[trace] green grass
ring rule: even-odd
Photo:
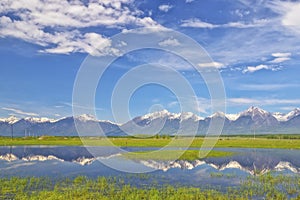
[[[138,200],[142,199],[157,200],[164,199],[162,200],[201,199],[205,199],[209,200],[214,199],[222,200],[229,199],[300,199],[300,185],[299,176],[272,176],[268,174],[260,177],[250,177],[241,183],[240,187],[228,187],[221,191],[221,189],[213,186],[207,187],[189,187],[165,185],[149,185],[141,184],[138,188],[132,185],[126,184],[124,180],[116,177],[99,177],[94,179],[90,179],[83,176],[79,176],[74,179],[65,179],[54,181],[46,177],[34,178],[36,177],[22,178],[15,177],[8,179],[4,178],[0,178],[0,199],[13,199],[20,200],[31,199],[36,200],[41,199],[45,200],[50,199],[62,200],[69,199],[90,199],[113,200],[119,200],[123,199],[132,200]],[[144,181],[144,175],[139,178],[135,176],[133,181]],[[224,178],[218,175],[213,178]]]
[[[9,137],[0,137],[0,146],[9,146],[14,145],[12,146],[29,145],[49,145],[68,146],[81,146],[82,144],[82,142],[80,138],[78,137],[71,137],[51,136],[42,136],[40,137],[17,137],[12,139]]]
[[[233,152],[216,151],[212,151],[208,152],[196,150],[185,150],[187,151],[181,150],[163,150],[161,151],[153,151],[133,152],[123,154],[123,156],[130,159],[143,160],[150,160],[148,159],[155,160],[187,160],[191,161],[199,159],[205,157],[219,157],[230,156],[234,154]]]
[[[75,137],[64,137],[42,136],[44,137],[35,138],[31,137],[27,138],[20,138],[0,137],[0,146],[19,145],[48,145],[79,146],[83,144],[93,146],[111,146],[111,145],[131,147],[163,147],[167,145],[174,147],[181,147],[188,146],[190,142],[190,138],[183,138],[179,139],[171,138],[139,138],[125,137],[109,138],[109,141],[103,138],[99,137],[87,137],[83,138]],[[296,149],[300,149],[300,139],[281,139],[257,138],[253,138],[236,136],[234,137],[220,137],[215,147],[230,147],[253,148],[273,148]],[[196,137],[191,143],[190,147],[201,147],[204,139],[203,137]],[[173,141],[173,144],[169,143]]]

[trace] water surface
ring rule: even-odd
[[[72,178],[80,175],[84,175],[93,178],[100,176],[107,176],[121,177],[128,183],[139,186],[146,185],[161,185],[166,184],[191,186],[200,187],[213,187],[235,186],[248,176],[260,175],[269,172],[275,174],[288,174],[294,176],[299,176],[300,172],[300,150],[276,149],[225,148],[215,148],[216,151],[231,151],[237,153],[231,156],[214,158],[208,158],[192,161],[177,160],[173,161],[145,160],[129,160],[124,158],[117,149],[106,147],[88,147],[93,149],[93,156],[85,147],[79,146],[74,147],[58,146],[28,146],[6,147],[0,147],[0,177],[6,177],[19,176],[23,177],[30,176],[48,176],[53,179],[66,178],[64,177]],[[154,171],[145,175],[133,174],[119,171],[106,166],[103,162],[121,166],[128,169],[138,169],[138,167],[146,168]],[[145,148],[125,147],[125,151],[139,151],[156,150],[159,148]]]

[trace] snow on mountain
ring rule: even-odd
[[[178,114],[171,113],[168,111],[164,109],[164,110],[159,111],[147,114],[143,116],[141,116],[141,120],[146,120],[144,119],[150,120],[148,119],[152,120],[160,118],[164,118],[166,117],[175,119],[173,118],[179,118],[180,115]]]
[[[157,132],[171,135],[180,131],[186,133],[192,132],[193,130],[197,129],[199,134],[205,134],[208,128],[212,118],[217,119],[225,119],[223,133],[230,134],[235,132],[249,134],[255,128],[256,133],[277,133],[281,132],[290,133],[294,133],[299,130],[300,108],[297,108],[287,114],[277,113],[271,113],[257,107],[250,107],[250,108],[237,114],[226,114],[222,112],[217,112],[210,116],[205,118],[204,119],[195,114],[190,112],[172,113],[166,110],[163,110],[136,117],[132,120],[123,124],[117,124],[117,123],[105,120],[99,120],[93,115],[85,114],[73,117],[74,116],[57,119],[52,119],[44,117],[27,117],[20,119],[14,116],[11,116],[7,118],[0,118],[0,133],[5,136],[7,136],[11,134],[10,124],[14,124],[14,132],[15,136],[23,136],[28,132],[38,135],[48,134],[51,135],[77,135],[77,128],[74,123],[74,120],[80,124],[80,128],[88,134],[92,134],[97,126],[98,123],[105,133],[111,135],[120,135],[128,132],[134,134],[148,134],[157,133]]]
[[[213,114],[208,117],[209,118],[214,118],[218,117],[222,118],[226,117],[225,114],[226,113],[221,112],[217,112]]]
[[[285,122],[291,119],[300,115],[300,108],[296,108],[290,112],[286,114],[281,113],[277,112],[273,113],[273,115],[278,121]]]
[[[168,118],[170,120],[178,119],[182,121],[192,119],[194,121],[198,121],[204,119],[191,112],[173,113],[170,112],[164,109],[164,110],[159,111],[151,113],[145,115],[140,117],[141,120],[152,120],[164,118]]]
[[[81,114],[83,115],[76,116],[74,119],[85,122],[89,121],[93,121],[97,122],[100,120],[96,119],[97,118],[93,115],[87,114]]]
[[[239,115],[239,117],[246,116],[251,116],[251,118],[254,118],[255,116],[259,116],[263,118],[265,118],[271,115],[271,113],[257,107],[251,106],[253,107],[251,107],[245,111],[241,112]]]
[[[278,112],[276,112],[272,114],[274,118],[275,117],[278,121],[282,122],[283,121],[287,121],[286,116],[286,114]]]
[[[55,122],[61,119],[54,119],[43,117],[40,118],[36,117],[24,117],[26,118],[21,118],[28,122],[33,123],[40,123],[51,122]],[[22,120],[14,116],[11,116],[7,118],[0,118],[0,122],[5,122],[10,124],[14,124],[19,121]]]
[[[238,119],[239,115],[240,114],[225,114],[225,115],[229,120],[234,121]]]
[[[11,116],[7,118],[0,118],[0,121],[3,122],[10,123],[8,124],[13,124],[19,121],[21,119],[18,119],[18,118],[14,116]]]
[[[234,121],[233,122],[230,127],[230,130],[233,131],[245,132],[253,130],[255,127],[256,131],[270,132],[274,132],[276,130],[278,130],[279,122],[271,113],[260,108],[252,106],[248,109],[240,113],[239,114],[238,118]]]
[[[102,123],[106,123],[111,124],[118,126],[121,126],[123,124],[119,123],[113,122],[109,120],[98,120],[98,122]]]
[[[180,114],[176,114],[180,116],[181,121],[188,120],[188,119],[192,119],[194,121],[199,121],[204,119],[199,116],[194,114],[195,113],[189,112],[184,112]]]
[[[53,122],[57,121],[56,119],[52,119],[44,117],[39,118],[35,117],[27,117],[23,119],[26,119],[24,120],[32,123],[42,123],[49,122]]]
[[[294,110],[288,113],[285,117],[286,121],[291,119],[295,117],[300,115],[300,109],[299,108],[295,108]]]

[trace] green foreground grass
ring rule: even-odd
[[[194,147],[201,147],[205,138],[197,137],[192,140],[189,138],[141,138],[123,137],[109,138],[109,140],[99,137],[87,137],[83,138],[75,137],[61,137],[43,136],[36,138],[30,137],[24,138],[20,138],[0,137],[0,146],[7,146],[30,145],[47,145],[70,146],[79,146],[83,145],[96,146],[109,146],[113,145],[127,147],[164,147],[168,145],[170,147],[183,147],[187,146]],[[284,139],[284,137],[280,138],[262,137],[255,138],[245,137],[235,136],[237,137],[220,137],[216,143],[215,147],[224,147],[257,148],[275,148],[296,149],[300,149],[300,138],[296,137],[295,139]]]
[[[0,178],[0,199],[14,199],[18,200],[33,199],[31,200],[40,199],[46,200],[49,199],[63,200],[68,199],[84,199],[121,200],[119,199],[136,200],[145,199],[154,200],[165,199],[163,200],[200,199],[207,199],[205,200],[216,199],[220,200],[227,199],[289,199],[300,199],[300,182],[299,177],[285,176],[272,176],[268,174],[260,177],[250,177],[241,183],[240,187],[229,187],[222,191],[216,187],[205,188],[201,189],[197,187],[188,187],[164,185],[141,186],[140,188],[127,184],[122,179],[116,178],[109,178],[99,177],[96,179],[89,179],[83,176],[79,176],[74,179],[67,179],[55,181],[45,177],[37,178],[32,177],[28,178],[18,178],[16,177],[8,179]]]

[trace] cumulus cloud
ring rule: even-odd
[[[269,62],[273,63],[280,63],[285,61],[290,60],[291,53],[274,53],[271,55],[275,58],[271,61]]]
[[[158,7],[160,11],[167,12],[173,7],[173,6],[165,4],[161,5]]]
[[[290,29],[295,30],[299,35],[300,31],[300,11],[299,13],[300,7],[300,2],[298,1],[279,1],[277,0],[270,3],[269,2],[269,7],[274,11],[279,14],[280,14],[280,21],[282,25]]]
[[[199,63],[198,66],[201,67],[205,67],[203,68],[207,67],[211,67],[220,68],[224,67],[224,64],[219,62],[211,62],[207,63]]]
[[[115,28],[124,29],[129,24],[138,27],[150,27],[158,25],[151,17],[143,17],[141,11],[137,10],[131,6],[131,0],[94,1],[84,2],[78,1],[56,0],[49,1],[35,0],[34,3],[24,0],[17,1],[2,1],[0,5],[0,37],[13,37],[35,44],[42,46],[41,52],[54,53],[62,53],[66,54],[74,52],[79,52],[92,53],[96,55],[113,54],[119,52],[111,47],[110,40],[98,33],[91,31],[81,31],[85,28],[92,28],[96,26],[100,26],[108,28]]]
[[[274,63],[281,63],[285,61],[290,60],[290,58],[288,57],[280,57],[276,58],[269,62]]]
[[[267,70],[276,71],[280,70],[280,67],[270,66],[262,64],[261,65],[255,66],[248,66],[245,70],[244,68],[243,73],[253,73],[257,71],[263,70]]]
[[[17,109],[14,108],[2,107],[2,110],[11,111],[15,113],[16,114],[30,116],[39,116],[37,113],[27,112]]]
[[[159,46],[165,47],[166,46],[179,46],[180,44],[178,40],[174,38],[169,38],[165,40],[164,40],[160,42],[159,41]]]
[[[291,53],[281,53],[277,52],[279,53],[273,53],[272,56],[275,57],[290,57],[291,55]]]

